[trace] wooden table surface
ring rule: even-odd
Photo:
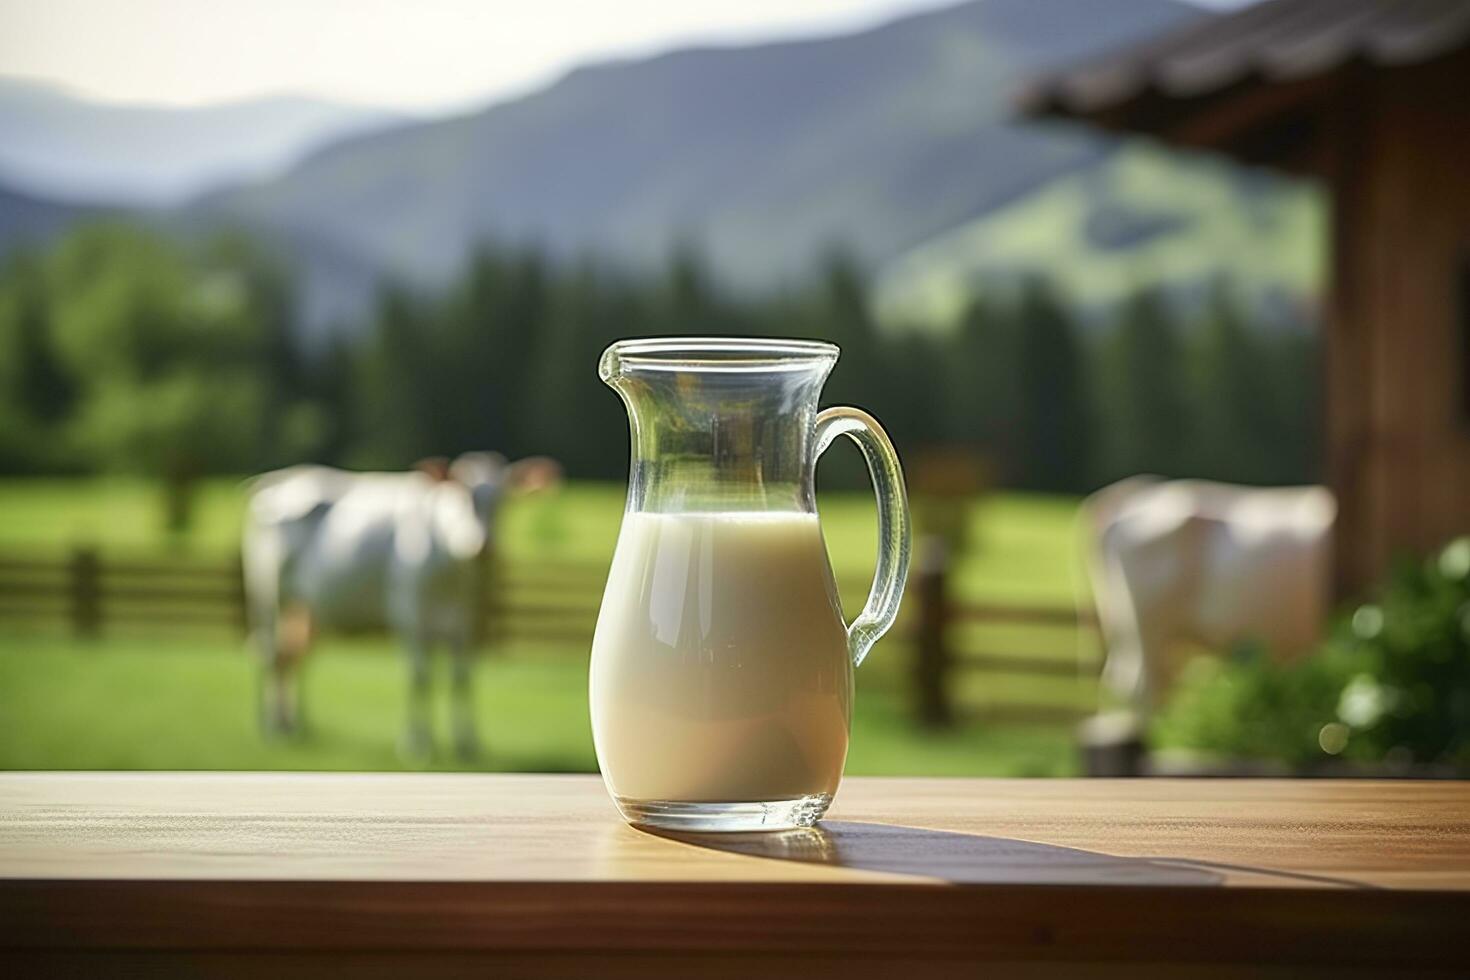
[[[152,970],[320,973],[323,954],[362,973],[450,973],[497,964],[517,976],[588,975],[588,955],[600,976],[748,975],[753,968],[796,967],[809,976],[878,974],[911,960],[935,975],[964,975],[980,962],[1022,975],[1166,975],[1268,967],[1290,976],[1311,970],[1470,973],[1462,930],[1470,920],[1470,784],[1447,782],[848,779],[820,829],[765,835],[678,837],[640,831],[622,824],[595,776],[242,774],[0,774],[0,950],[23,966],[80,967],[125,961]]]

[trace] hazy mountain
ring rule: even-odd
[[[48,84],[0,77],[0,181],[26,192],[59,201],[106,200],[127,204],[174,204],[223,183],[259,178],[278,173],[310,151],[342,137],[384,127],[403,120],[401,114],[304,98],[283,97],[196,108],[123,105],[90,101]]]
[[[294,239],[317,317],[354,312],[366,297],[328,289],[310,273],[315,257],[302,236],[399,276],[431,284],[448,277],[479,238],[538,243],[561,255],[591,251],[633,268],[661,261],[680,241],[698,241],[719,275],[740,286],[769,286],[804,274],[819,251],[840,242],[876,267],[1057,177],[1103,159],[1111,145],[1071,128],[1016,124],[1007,118],[1009,88],[1023,76],[1055,61],[1075,58],[1202,16],[1198,9],[1172,0],[1111,0],[1103,17],[1096,0],[978,0],[846,36],[729,48],[702,48],[579,69],[541,91],[470,114],[344,140],[312,155],[282,176],[208,196],[194,212],[239,221]]]
[[[1256,307],[1270,313],[1302,322],[1300,303],[1317,295],[1325,273],[1326,209],[1318,191],[1308,184],[1206,158],[1171,154],[1144,143],[1122,147],[1098,164],[1058,178],[1035,191],[942,234],[887,263],[875,283],[878,306],[887,319],[951,324],[972,295],[989,287],[1006,288],[1019,274],[1041,271],[1081,304],[1106,310],[1141,285],[1157,286],[1185,300],[1223,275]]]
[[[0,187],[0,257],[19,247],[30,245],[41,247],[79,218],[95,212],[92,208],[67,205],[45,200]]]

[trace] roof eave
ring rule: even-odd
[[[1344,84],[1348,69],[1288,82],[1277,82],[1251,77],[1221,89],[1190,97],[1182,97],[1142,84],[1122,99],[1083,101],[1054,86],[1035,86],[1018,92],[1013,103],[1020,114],[1035,118],[1078,120],[1118,133],[1147,135],[1182,146],[1225,153],[1248,162],[1295,172],[1315,172],[1317,120],[1333,94]]]

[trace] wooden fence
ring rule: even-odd
[[[1036,721],[1073,719],[1090,708],[1098,661],[1093,619],[1069,606],[974,602],[953,596],[951,569],[940,548],[921,548],[912,572],[904,610],[892,634],[907,651],[915,718],[926,727],[946,727],[963,714]],[[239,559],[111,555],[80,547],[68,554],[51,557],[0,554],[0,623],[26,623],[65,629],[82,639],[98,639],[106,633],[211,628],[243,635],[247,623]],[[486,562],[480,614],[481,637],[492,646],[510,642],[590,644],[607,569],[596,563],[539,560]],[[1021,679],[1029,695],[984,699],[981,707],[966,693],[975,677]],[[866,582],[851,575],[838,577],[844,595],[866,594]],[[1000,644],[973,641],[976,629],[1003,636]],[[1025,649],[1008,649],[1003,643],[1026,635]]]
[[[245,627],[243,582],[238,560],[145,556],[106,556],[92,548],[77,548],[60,557],[0,555],[0,621],[63,625],[80,638],[97,638],[108,630],[136,628],[215,627],[243,633]]]

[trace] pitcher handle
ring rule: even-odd
[[[874,487],[878,509],[878,560],[869,596],[863,609],[847,629],[849,651],[855,666],[860,665],[874,644],[892,625],[898,612],[907,576],[911,547],[910,519],[904,480],[897,453],[885,432],[874,418],[860,409],[845,406],[828,408],[817,414],[815,427],[816,447],[815,457],[819,457],[840,435],[846,435],[858,445],[866,461]]]

